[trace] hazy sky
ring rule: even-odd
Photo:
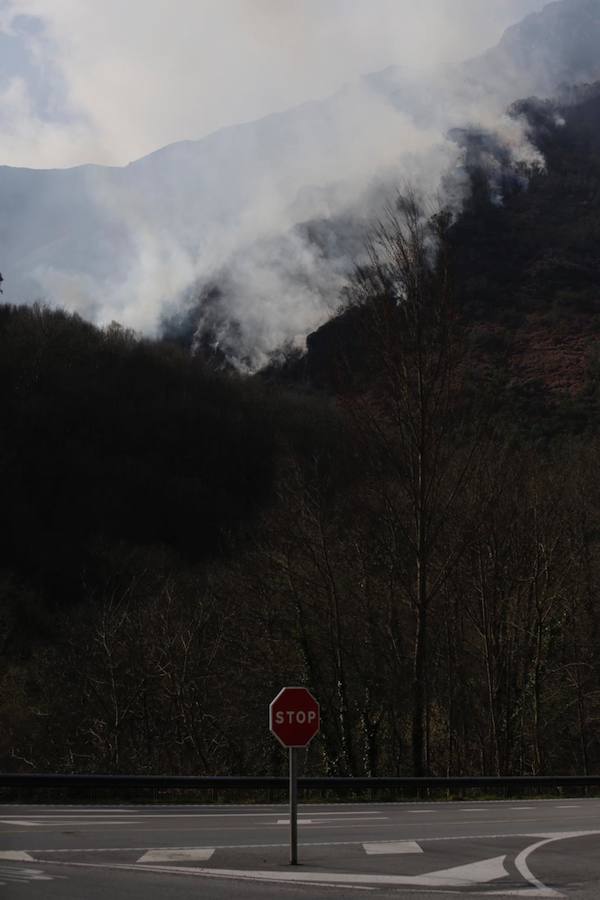
[[[179,139],[196,139],[223,126],[249,120],[328,94],[361,75],[393,64],[415,67],[462,59],[496,43],[505,27],[545,5],[543,0],[381,0],[49,0],[0,0],[0,164],[46,167],[92,162],[122,164]]]

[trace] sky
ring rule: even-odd
[[[416,69],[464,59],[495,44],[506,27],[545,5],[543,0],[379,0],[107,0],[0,0],[0,164],[38,168],[65,167],[87,163],[122,165],[175,141],[199,138],[228,125],[249,121],[332,93],[363,75],[393,65]]]

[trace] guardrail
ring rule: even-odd
[[[387,790],[424,792],[428,791],[450,791],[460,789],[493,789],[499,792],[512,789],[600,788],[600,776],[483,776],[479,777],[305,777],[297,779],[299,791],[366,791]],[[0,788],[63,788],[67,787],[121,789],[146,788],[162,790],[212,790],[221,791],[288,790],[288,777],[222,776],[189,776],[78,774],[0,774]]]

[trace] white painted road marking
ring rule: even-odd
[[[554,836],[563,838],[565,833],[561,832],[550,833],[528,832],[464,834],[448,836],[426,836],[413,838],[418,844],[425,843],[450,842],[480,840],[495,840],[519,838],[540,839]],[[28,852],[33,855],[36,861],[42,861],[38,858],[48,854],[81,853],[134,852],[143,852],[149,849],[194,849],[194,847],[160,848],[150,848],[146,847],[99,847],[77,848],[49,848],[29,849]],[[213,849],[255,849],[284,848],[290,845],[286,842],[267,842],[269,843],[215,844]],[[341,841],[302,841],[299,846],[306,847],[313,847],[362,846],[363,841],[357,840],[345,840]],[[568,837],[600,834],[600,830],[580,833],[566,833]]]
[[[155,850],[149,850],[136,862],[141,863],[169,862],[192,861],[205,861],[211,858],[215,851],[214,848],[197,848],[195,849],[179,850],[175,849]]]
[[[207,870],[213,873],[212,877],[237,878],[234,870],[225,870],[223,875],[219,876],[214,875],[215,870],[208,870],[189,867],[157,866],[149,865],[142,868],[138,865],[122,864],[90,863],[70,862],[61,862],[61,866],[107,870],[133,871],[137,872],[144,871],[192,876],[203,876]],[[344,884],[344,890],[372,891],[376,889],[371,887],[348,884]],[[311,886],[331,887],[335,885],[315,881],[311,882]],[[278,880],[282,882],[286,882],[286,876],[282,875]],[[57,879],[65,876],[53,876]],[[277,881],[275,877],[272,881]]]
[[[5,885],[8,883],[27,883],[33,881],[49,881],[54,880],[53,877],[46,874],[40,870],[36,869],[16,867],[7,867],[1,864],[0,869],[0,885]]]
[[[68,822],[91,821],[106,821],[115,822],[119,821],[125,823],[134,822],[148,817],[142,814],[134,815],[121,815],[115,814],[111,815],[99,814],[90,812],[86,814],[76,815],[32,815],[25,818],[19,818],[9,817],[3,820],[10,823],[21,822],[34,822],[37,824],[50,824]]]
[[[26,852],[22,851],[0,851],[0,861],[4,860],[13,861],[21,861],[32,862],[34,861],[33,857]]]
[[[418,876],[383,875],[379,874],[311,872],[299,871],[288,872],[221,869],[176,869],[162,866],[161,871],[180,872],[187,874],[208,877],[223,877],[235,879],[289,883],[294,882],[330,884],[349,886],[376,885],[407,886],[441,888],[475,887],[506,877],[508,873],[504,866],[505,855],[498,857],[470,864],[437,871]],[[158,867],[149,870],[159,871]]]
[[[49,821],[27,820],[0,820],[2,824],[16,825],[30,827],[50,827],[55,825],[66,826],[113,825],[123,825],[140,824],[137,817],[117,820],[112,819],[85,817],[86,818],[74,820],[70,819],[58,819]]]
[[[301,825],[314,824],[314,821],[310,819],[298,819],[296,824]],[[278,825],[290,825],[290,819],[278,819],[276,823]],[[327,823],[321,822],[322,825]]]
[[[176,813],[167,815],[133,814],[118,815],[110,814],[106,815],[84,814],[69,814],[35,815],[27,819],[8,818],[0,820],[0,824],[28,827],[77,826],[112,825],[129,825],[142,824],[142,820],[153,820],[158,826],[163,820],[194,819],[212,819],[217,818],[234,821],[239,818],[273,818],[276,812],[246,813],[222,813]],[[327,824],[333,821],[347,821],[339,817],[350,817],[357,821],[372,821],[377,818],[386,819],[390,817],[384,816],[376,817],[377,810],[345,811],[336,810],[334,814],[325,812],[309,812],[310,820],[306,819],[302,824],[318,824],[314,821],[317,816],[327,820]],[[289,823],[289,820],[277,820],[277,824]]]
[[[319,825],[324,826],[333,823],[341,823],[346,824],[354,822],[368,823],[375,821],[387,821],[388,817],[383,816],[375,817],[363,817],[352,819],[340,819],[332,816],[331,818],[318,820],[301,818],[298,819],[298,825]],[[289,825],[290,821],[288,817],[287,819],[278,819],[275,824],[280,825]]]
[[[69,862],[60,864],[83,867],[176,873],[183,875],[284,883],[297,882],[326,886],[343,885],[345,889],[369,890],[368,885],[389,885],[452,889],[482,885],[505,877],[509,874],[505,867],[506,855],[474,863],[427,873],[417,876],[370,875],[350,873],[298,872],[237,870],[145,865],[97,864]],[[527,883],[528,887],[486,891],[491,896],[515,896],[535,898],[558,898],[565,896],[545,885],[532,874],[527,864],[528,856],[547,844],[568,839],[600,835],[600,830],[588,831],[477,835],[478,839],[491,839],[523,837],[536,839],[534,843],[525,848],[515,859],[515,866]],[[0,884],[10,880],[50,880],[49,876],[39,870],[10,868],[5,876],[6,867],[0,865]],[[421,838],[420,841],[440,842],[462,840],[473,840],[473,835],[447,837]],[[340,844],[355,844],[359,842],[328,842],[324,843],[305,843],[304,846],[332,846]],[[248,845],[253,846],[288,846],[282,845]],[[129,851],[133,848],[121,848]]]
[[[10,820],[0,820],[0,824],[4,824],[24,826],[34,826],[42,824],[36,821],[22,820],[16,820],[12,819]]]
[[[375,842],[363,843],[363,847],[367,855],[388,855],[418,853],[424,852],[417,842],[413,841],[398,841],[396,842]]]
[[[97,819],[103,821],[108,819],[113,820],[121,819],[130,822],[142,819],[154,819],[159,821],[165,819],[194,818],[221,818],[272,817],[278,813],[272,810],[271,812],[231,813],[190,813],[150,814],[138,813],[118,814],[96,813],[91,812],[86,814],[34,814],[26,818],[37,821],[50,820],[54,822],[58,820]],[[360,810],[343,811],[336,809],[335,816],[368,816],[381,813],[383,811],[370,809]],[[332,812],[307,810],[304,815],[308,814],[314,817],[330,817]],[[10,823],[16,820],[11,818]]]

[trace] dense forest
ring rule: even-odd
[[[251,377],[231,372],[201,347],[195,356],[170,341],[144,341],[115,324],[101,331],[73,315],[38,307],[0,307],[0,487],[3,504],[0,549],[0,768],[10,771],[242,774],[283,772],[286,757],[266,729],[267,704],[285,683],[306,683],[322,703],[322,732],[307,754],[307,770],[331,775],[593,773],[600,763],[600,480],[597,473],[600,415],[600,90],[588,86],[556,104],[527,100],[511,111],[526,118],[547,167],[490,174],[488,136],[465,133],[471,192],[459,217],[443,210],[426,214],[415,196],[395,197],[368,239],[369,263],[356,270],[336,316],[308,339],[305,354],[292,353]]]

